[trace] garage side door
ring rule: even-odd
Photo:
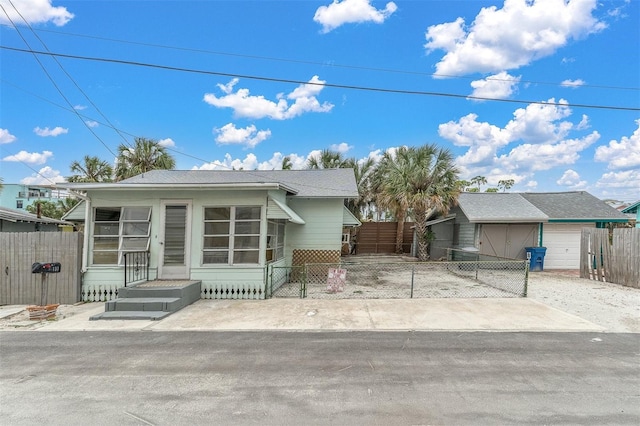
[[[547,247],[544,263],[544,269],[580,269],[580,253],[581,231],[582,227],[595,227],[595,223],[579,223],[577,224],[544,224],[543,229],[543,246]]]

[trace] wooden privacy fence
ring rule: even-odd
[[[611,242],[608,229],[582,228],[582,234],[581,245],[580,276],[584,278],[615,283],[640,289],[640,228],[614,228]]]
[[[358,229],[356,243],[356,254],[395,254],[397,227],[397,222],[364,222]],[[413,222],[404,222],[403,243],[403,253],[411,253],[411,249],[413,240]]]
[[[28,233],[19,232],[15,233],[0,233],[0,305],[13,304],[31,304],[35,305],[56,304],[72,304],[81,300],[81,269],[82,247],[83,240],[82,233],[62,232],[34,232]],[[32,273],[32,265],[37,262],[43,263],[52,262],[59,262],[61,266],[59,273]]]

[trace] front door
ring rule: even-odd
[[[190,247],[191,225],[191,202],[182,200],[169,200],[161,202],[161,222],[160,227],[161,233],[159,237],[159,260],[158,279],[189,279],[190,269]]]

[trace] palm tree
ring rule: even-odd
[[[333,151],[326,149],[321,152],[319,156],[310,157],[307,162],[307,169],[322,169],[341,168],[345,167],[345,160],[343,156],[340,152]]]
[[[373,159],[369,157],[364,160],[358,161],[354,158],[351,158],[344,161],[343,166],[345,168],[352,168],[354,171],[356,183],[358,190],[358,199],[350,199],[346,201],[347,208],[360,220],[362,219],[364,207],[372,201],[371,182],[372,177],[375,167],[375,163]]]
[[[109,163],[98,158],[99,157],[85,155],[82,164],[77,161],[73,161],[70,165],[70,171],[77,174],[67,177],[67,182],[112,182],[113,169]]]
[[[482,176],[475,176],[475,177],[471,179],[471,184],[473,184],[477,185],[477,190],[471,192],[479,192],[480,190],[480,186],[488,183],[486,177]]]
[[[155,140],[138,137],[134,140],[135,146],[131,147],[121,144],[118,148],[118,152],[117,163],[115,172],[116,182],[125,179],[153,170],[159,169],[170,170],[175,168],[175,159]]]
[[[399,254],[403,253],[403,244],[404,240],[403,236],[404,224],[410,206],[405,191],[407,184],[403,180],[410,172],[412,165],[410,160],[412,148],[404,146],[397,149],[393,154],[389,151],[385,152],[376,169],[372,183],[372,191],[375,195],[376,204],[380,208],[390,211],[395,218],[397,223],[395,252]]]
[[[281,169],[284,170],[292,170],[293,166],[289,156],[285,156],[282,161],[282,164]]]
[[[458,183],[458,171],[454,164],[453,156],[449,150],[440,148],[435,145],[427,145],[420,147],[399,147],[394,156],[384,153],[380,168],[378,201],[381,205],[394,211],[399,223],[396,250],[401,249],[403,221],[406,217],[407,211],[411,210],[415,223],[416,232],[418,240],[418,258],[425,261],[428,257],[428,246],[430,238],[426,224],[429,218],[437,212],[444,214],[448,213],[449,208],[455,203],[460,192],[460,187]]]

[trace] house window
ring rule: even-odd
[[[266,261],[269,262],[281,259],[284,257],[284,244],[285,222],[284,220],[268,220],[267,238]]]
[[[23,209],[23,200],[17,200],[16,203],[16,208],[19,209]]]
[[[93,264],[113,265],[123,263],[123,252],[149,251],[150,222],[151,208],[145,207],[116,207],[114,208],[96,208],[94,212]]]
[[[203,264],[259,264],[259,251],[261,216],[261,206],[236,207],[213,207],[204,209],[204,232],[203,255]]]

